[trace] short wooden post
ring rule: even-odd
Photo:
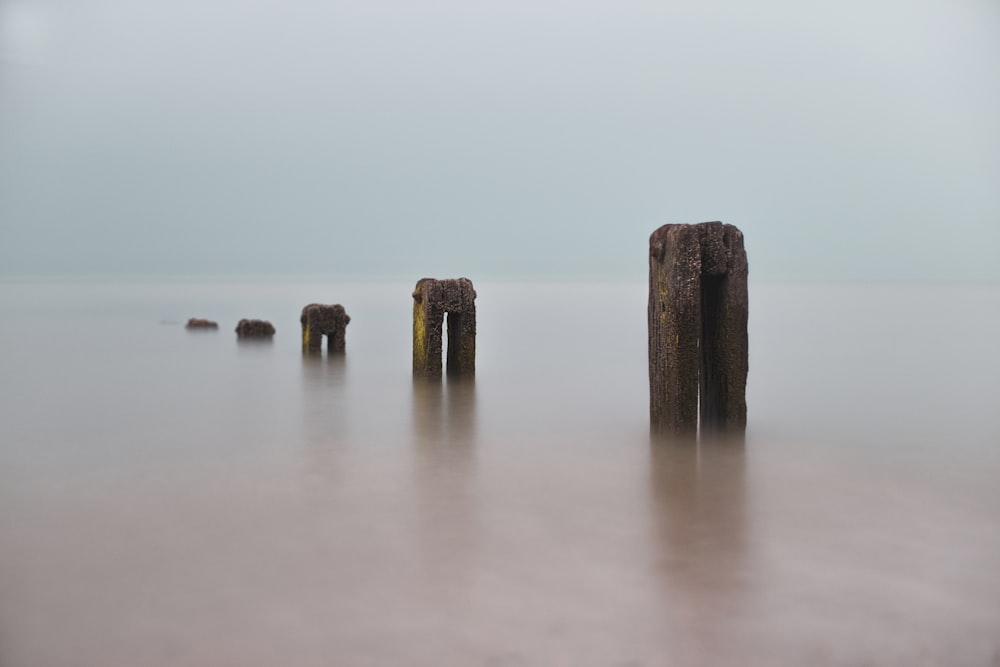
[[[649,343],[650,416],[652,432],[689,437],[697,432],[700,415],[701,431],[743,433],[746,426],[746,406],[745,391],[748,363],[747,317],[748,313],[747,262],[742,233],[735,227],[717,221],[692,225],[664,225],[651,234],[648,313]]]
[[[238,338],[271,338],[275,333],[275,328],[270,322],[256,319],[240,319],[235,330]]]
[[[329,354],[341,354],[345,352],[346,346],[346,327],[350,322],[350,318],[341,304],[332,305],[310,304],[303,308],[300,318],[300,322],[302,326],[302,339],[303,353],[321,353],[323,336],[327,336],[327,349]]]

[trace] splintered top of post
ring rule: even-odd
[[[700,250],[700,273],[704,275],[722,275],[736,270],[745,269],[746,261],[742,232],[734,226],[717,221],[692,224],[666,224],[654,231],[650,237],[650,256],[652,261],[662,262],[669,251],[684,247],[697,246]]]
[[[476,294],[471,280],[464,278],[439,280],[430,278],[424,278],[418,281],[412,294],[413,298],[419,303],[423,302],[438,305],[445,311],[455,313],[470,312],[474,311],[474,301]]]
[[[313,303],[308,305],[303,308],[300,318],[301,324],[306,324],[309,317],[311,316],[320,320],[343,318],[345,324],[350,323],[350,318],[341,304],[326,305]]]

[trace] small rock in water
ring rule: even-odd
[[[185,326],[186,329],[218,329],[218,323],[210,320],[197,318],[190,318]]]

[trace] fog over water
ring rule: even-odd
[[[794,664],[991,665],[1000,659],[999,433],[993,403],[999,394],[997,287],[751,286],[749,428],[746,446],[708,442],[684,448],[649,442],[644,283],[478,283],[478,366],[475,381],[414,382],[410,372],[411,282],[0,282],[0,549],[0,665],[527,665]],[[302,358],[297,312],[313,301],[343,302],[351,317],[345,358]],[[238,343],[231,329],[240,317],[266,317],[278,327],[272,343]],[[181,324],[189,315],[218,319],[218,332],[186,332]]]
[[[83,2],[4,0],[0,7],[0,273],[7,275],[234,275],[363,276],[578,277],[644,276],[644,239],[661,223],[723,220],[744,230],[754,277],[782,281],[1000,281],[993,251],[1000,239],[1000,6],[993,0],[848,0],[816,6],[788,0],[563,1],[341,0],[320,3],[301,0],[90,0]]]

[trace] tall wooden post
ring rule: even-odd
[[[466,278],[443,280],[425,278],[418,281],[412,295],[414,300],[413,321],[413,374],[431,377],[440,377],[442,369],[442,350],[445,321],[447,315],[447,375],[471,375],[475,374],[476,294],[472,282]]]
[[[745,387],[748,368],[747,316],[748,312],[747,262],[742,233],[735,227],[717,221],[692,225],[664,225],[651,234],[649,250],[650,261],[648,318],[649,342],[650,416],[652,432],[680,436],[693,436],[697,431],[700,417],[702,431],[742,433],[746,425]]]

